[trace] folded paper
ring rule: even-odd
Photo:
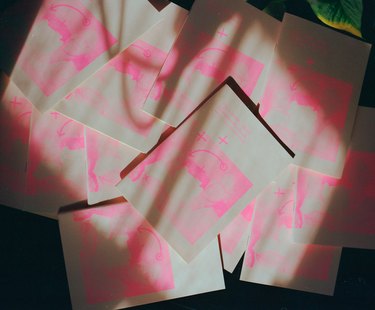
[[[218,244],[217,240],[213,240],[201,254],[192,262],[188,264],[181,259],[130,204],[123,202],[119,202],[101,207],[59,214],[59,223],[73,309],[118,309],[195,294],[218,290],[225,288]]]
[[[53,107],[56,103],[113,57],[130,44],[149,28],[162,20],[167,11],[174,8],[170,5],[160,12],[147,0],[132,0],[107,2],[83,0],[45,0],[41,2],[39,11],[12,73],[11,78],[38,110],[43,112]],[[142,16],[141,23],[138,16]]]
[[[273,52],[277,37],[280,23],[272,17],[241,0],[230,1],[220,0],[196,0],[191,11],[188,19],[180,35],[172,49],[144,106],[144,110],[174,127],[181,123],[209,94],[229,76],[233,77],[254,101],[258,102],[263,89],[266,75]]]
[[[190,261],[219,234],[222,229],[228,224],[265,185],[275,178],[278,173],[290,163],[292,158],[287,152],[274,138],[226,83],[208,101],[156,148],[116,186],[123,195],[151,224],[186,261]]]
[[[142,152],[147,152],[155,145],[161,134],[166,128],[165,124],[144,112],[141,109],[154,83],[171,47],[177,36],[187,16],[186,10],[176,8],[170,11],[161,22],[153,27],[117,56],[110,61],[60,102],[54,109],[86,125]]]
[[[329,295],[333,295],[341,252],[341,248],[315,245],[302,245],[293,242],[292,237],[294,208],[295,202],[294,198],[296,171],[295,166],[289,166],[287,170],[274,182],[267,186],[256,198],[254,216],[252,223],[251,232],[245,256],[240,279],[244,281],[276,286]]]
[[[295,241],[306,243],[312,243],[350,247],[375,249],[375,141],[372,135],[375,131],[374,119],[375,115],[375,108],[359,107],[349,150],[346,159],[342,177],[338,179],[309,170],[300,168],[298,172],[296,199],[296,210],[294,234]]]
[[[279,38],[265,91],[260,104],[260,113],[279,136],[296,154],[294,161],[295,164],[336,177],[341,175],[353,125],[364,75],[371,45],[349,37],[345,35],[292,15],[286,14],[283,20]]]

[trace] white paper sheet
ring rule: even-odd
[[[353,125],[364,75],[371,45],[335,31],[289,14],[285,14],[282,25],[278,42],[265,91],[260,104],[260,113],[279,136],[296,154],[294,162],[295,164],[337,177],[341,175]]]
[[[181,259],[131,205],[122,201],[112,205],[60,214],[59,223],[73,309],[117,309],[185,296],[223,289],[225,288],[218,244],[217,240],[213,240],[207,247],[195,260],[188,264]]]

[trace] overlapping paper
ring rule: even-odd
[[[228,85],[224,84],[210,99],[124,178],[117,187],[128,201],[139,211],[186,261],[190,261],[230,222],[263,187],[277,176],[280,171],[293,159],[260,122],[253,113],[239,98]]]
[[[59,216],[59,222],[73,309],[117,309],[211,291],[225,289],[217,239],[212,241],[190,264],[185,263],[129,203],[120,202],[102,207],[64,213]]]
[[[109,1],[87,0],[43,0],[41,4],[39,11],[12,73],[11,78],[37,109],[43,112],[49,109],[82,82],[151,27],[163,19],[169,10],[175,10],[174,5],[169,5],[160,12],[148,1],[144,0]]]
[[[172,49],[144,106],[144,110],[174,127],[178,125],[219,85],[229,76],[233,77],[248,95],[257,103],[262,92],[268,67],[272,56],[278,33],[280,23],[272,17],[240,0],[231,1],[229,5],[227,0],[196,0],[182,32]]]
[[[252,223],[251,232],[245,256],[240,280],[295,289],[329,295],[333,295],[341,252],[341,248],[316,245],[303,245],[293,242],[292,237],[295,200],[294,197],[296,174],[294,166],[289,166],[287,170],[274,182],[267,186],[256,199],[254,215]]]
[[[306,169],[300,168],[298,172],[296,199],[296,212],[294,234],[294,239],[299,242],[325,244],[352,247],[375,249],[375,139],[371,138],[371,134],[375,132],[375,108],[359,107],[351,142],[342,177],[337,179]]]

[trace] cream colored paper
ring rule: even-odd
[[[122,170],[140,153],[129,147],[124,145],[123,145],[117,141],[88,128],[85,128],[85,138],[87,170],[87,196],[88,204],[94,204],[121,196],[121,194],[115,186],[121,179],[120,175]]]
[[[29,134],[30,126],[30,121],[32,110],[32,105],[14,84],[14,83],[0,73],[2,93],[0,104],[0,121],[1,125],[0,138],[0,204],[20,209],[23,209],[25,195],[26,173]]]
[[[278,42],[263,98],[260,104],[260,113],[280,137],[296,154],[294,163],[298,165],[340,178],[343,167],[353,125],[364,75],[371,45],[352,38],[343,34],[292,15],[285,14],[283,21]]]
[[[160,23],[153,27],[79,86],[59,103],[54,109],[86,125],[142,152],[147,152],[156,144],[161,134],[166,128],[165,124],[144,112],[141,109],[154,83],[172,45],[176,38],[187,16],[187,11],[176,7],[168,12]],[[171,3],[171,7],[177,6]]]
[[[30,212],[45,215],[56,219],[59,208],[80,201],[87,199],[86,186],[86,170],[84,140],[84,127],[80,124],[66,117],[55,111],[51,111],[41,114],[34,108],[31,121],[26,185],[27,197],[25,203],[24,210]]]
[[[101,207],[59,214],[59,223],[71,298],[73,309],[117,309],[217,290],[225,289],[218,244],[214,239],[190,265],[181,259],[129,203],[122,202]]]
[[[184,259],[189,262],[235,218],[252,198],[284,168],[292,161],[290,156],[237,96],[229,86],[226,84],[190,118],[154,150],[117,185],[124,197],[134,206]]]
[[[227,271],[232,273],[239,262],[246,249],[251,230],[251,223],[254,211],[255,203],[255,198],[252,202],[247,205],[245,209],[243,209],[239,215],[226,226],[224,230],[220,232],[220,241],[221,251],[223,263],[223,268]]]
[[[347,247],[375,249],[375,141],[373,137],[375,130],[375,108],[359,107],[353,132],[352,138],[343,173],[341,179],[337,179],[306,169],[299,168],[296,197],[297,201],[294,234],[294,240],[300,242],[343,246]]]
[[[203,100],[219,85],[229,76],[233,77],[256,104],[260,99],[269,65],[277,38],[280,23],[272,17],[265,13],[240,0],[231,1],[223,0],[196,0],[184,28],[172,49],[148,98],[145,103],[144,110],[174,127],[181,123],[194,109]]]
[[[66,95],[122,50],[128,46],[144,32],[164,18],[167,11],[176,9],[173,5],[169,5],[160,12],[148,0],[103,1],[95,0],[43,0],[40,9],[11,76],[11,78],[38,110],[43,112],[51,108]]]
[[[256,199],[255,209],[250,236],[242,270],[240,280],[323,294],[333,295],[341,252],[341,248],[315,245],[302,245],[293,242],[292,237],[294,208],[295,204],[294,196],[296,176],[296,170],[295,166],[289,166],[277,180],[266,187]]]

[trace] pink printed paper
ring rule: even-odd
[[[12,79],[39,111],[43,112],[51,108],[60,100],[122,50],[129,45],[146,30],[164,18],[168,11],[174,11],[173,5],[170,5],[161,12],[157,11],[150,2],[145,0],[115,1],[111,3],[87,0],[43,0],[32,27],[12,74]],[[141,24],[138,18],[142,13],[144,17]]]
[[[301,242],[375,249],[375,193],[374,189],[375,183],[375,145],[374,140],[371,136],[375,129],[374,125],[375,109],[359,107],[350,148],[348,152],[342,177],[337,179],[306,169],[299,168],[296,198],[297,198],[294,234],[294,240]]]
[[[279,40],[263,97],[260,106],[260,113],[270,125],[279,137],[296,153],[295,164],[337,177],[341,175],[352,128],[370,47],[369,45],[297,17],[287,14],[284,18]],[[337,49],[338,45],[349,53],[344,53]]]
[[[209,0],[196,0],[184,28],[172,49],[144,106],[144,110],[174,127],[181,123],[209,94],[229,76],[233,77],[240,85],[243,90],[257,102],[263,89],[266,73],[273,51],[279,28],[279,22],[266,14],[241,1]]]
[[[32,112],[32,105],[24,96],[14,84],[3,76],[1,76],[1,82],[6,88],[0,100],[0,121],[1,125],[0,138],[0,146],[1,150],[0,157],[0,204],[21,209],[23,208],[25,195],[26,173],[30,120]]]
[[[193,293],[197,293],[224,288],[223,278],[217,242],[211,244],[202,256],[195,262],[189,265],[182,261],[159,235],[129,203],[119,202],[101,207],[76,211],[60,214],[59,219],[60,228],[73,308],[78,309],[116,309],[189,295]]]
[[[237,215],[241,212],[247,202],[269,182],[292,160],[287,153],[255,117],[252,113],[228,86],[225,85],[189,119],[151,153],[121,181],[117,187],[131,204],[141,212],[154,227],[186,261],[190,261]],[[268,165],[268,160],[273,161],[272,165]]]
[[[139,153],[133,149],[122,144],[117,141],[88,128],[85,128],[86,153],[87,167],[87,181],[88,187],[87,196],[88,204],[94,204],[121,196],[121,193],[114,186],[121,180],[120,176],[121,172]]]
[[[56,110],[86,125],[142,152],[146,152],[154,146],[166,128],[165,124],[141,110],[142,106],[148,95],[167,56],[169,50],[180,30],[186,17],[187,11],[182,9],[172,11],[172,14],[167,15],[162,22],[152,28],[78,87],[56,106]]]
[[[27,198],[24,209],[26,211],[36,213],[49,214],[53,217],[57,217],[57,212],[60,207],[87,199],[86,188],[84,130],[82,125],[72,120],[67,118],[55,111],[48,112],[42,115],[34,109],[31,123],[27,172]]]
[[[248,204],[244,210],[228,225],[225,228],[220,234],[220,241],[223,264],[224,269],[232,273],[246,250],[248,239],[250,235],[251,223],[254,211],[255,203],[255,199],[252,202]]]
[[[245,281],[294,289],[329,295],[333,295],[341,252],[341,248],[315,245],[302,245],[292,242],[293,215],[295,203],[294,194],[295,189],[296,167],[290,166],[277,180],[266,187],[256,199],[254,217],[252,223],[250,236],[245,256],[240,279]]]

